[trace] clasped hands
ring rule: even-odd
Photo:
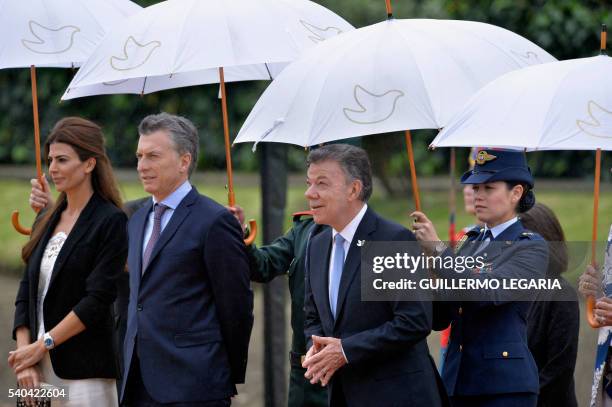
[[[309,379],[311,384],[315,384],[320,382],[321,386],[326,386],[329,382],[336,371],[347,363],[347,361],[343,353],[340,339],[331,337],[323,337],[312,335],[312,346],[308,351],[302,364],[307,370],[304,376]]]

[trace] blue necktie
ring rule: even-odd
[[[487,231],[477,240],[482,242],[479,247],[475,253],[478,253],[485,249],[493,239],[493,237],[492,233],[490,229],[485,230]],[[486,240],[489,239],[489,241]]]
[[[333,316],[336,317],[336,311],[338,294],[344,263],[345,252],[344,251],[344,244],[345,240],[339,233],[335,235],[334,250],[334,258],[329,280],[329,294],[330,308]]]

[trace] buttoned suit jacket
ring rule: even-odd
[[[432,318],[432,302],[408,301],[404,302],[396,301],[365,302],[361,300],[360,249],[357,241],[415,241],[414,235],[404,227],[381,218],[369,207],[357,228],[347,254],[340,282],[337,304],[337,318],[333,318],[329,304],[329,261],[332,245],[332,229],[327,227],[311,239],[307,253],[305,307],[305,333],[308,347],[312,346],[311,335],[340,338],[348,363],[335,373],[330,384],[330,401],[337,383],[341,381],[344,396],[349,406],[438,406],[445,396],[437,377],[437,372],[429,353],[426,339],[431,330]]]
[[[235,383],[244,382],[250,334],[253,321],[253,299],[249,281],[249,267],[240,225],[227,209],[192,188],[175,210],[156,243],[146,269],[142,273],[142,252],[145,229],[152,206],[152,200],[131,217],[128,226],[129,241],[128,266],[130,277],[130,299],[128,307],[128,324],[124,347],[125,364],[121,396],[123,400],[134,350],[138,355],[142,380],[147,392],[157,401],[163,403],[198,402],[228,398],[236,393]]]

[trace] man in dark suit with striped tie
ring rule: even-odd
[[[229,406],[231,397],[236,394],[235,384],[244,382],[249,339],[253,320],[252,312],[253,300],[249,279],[249,266],[240,226],[234,217],[222,206],[197,192],[188,181],[197,161],[198,145],[197,129],[185,118],[162,113],[146,117],[139,126],[138,173],[146,192],[152,194],[152,199],[132,215],[128,227],[129,239],[128,268],[130,276],[130,296],[124,354],[125,363],[121,399],[125,406],[171,406],[180,407],[203,406],[208,407]]]

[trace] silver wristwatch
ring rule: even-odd
[[[45,348],[49,350],[54,348],[55,347],[55,343],[52,337],[49,332],[43,334],[43,343],[45,347]]]

